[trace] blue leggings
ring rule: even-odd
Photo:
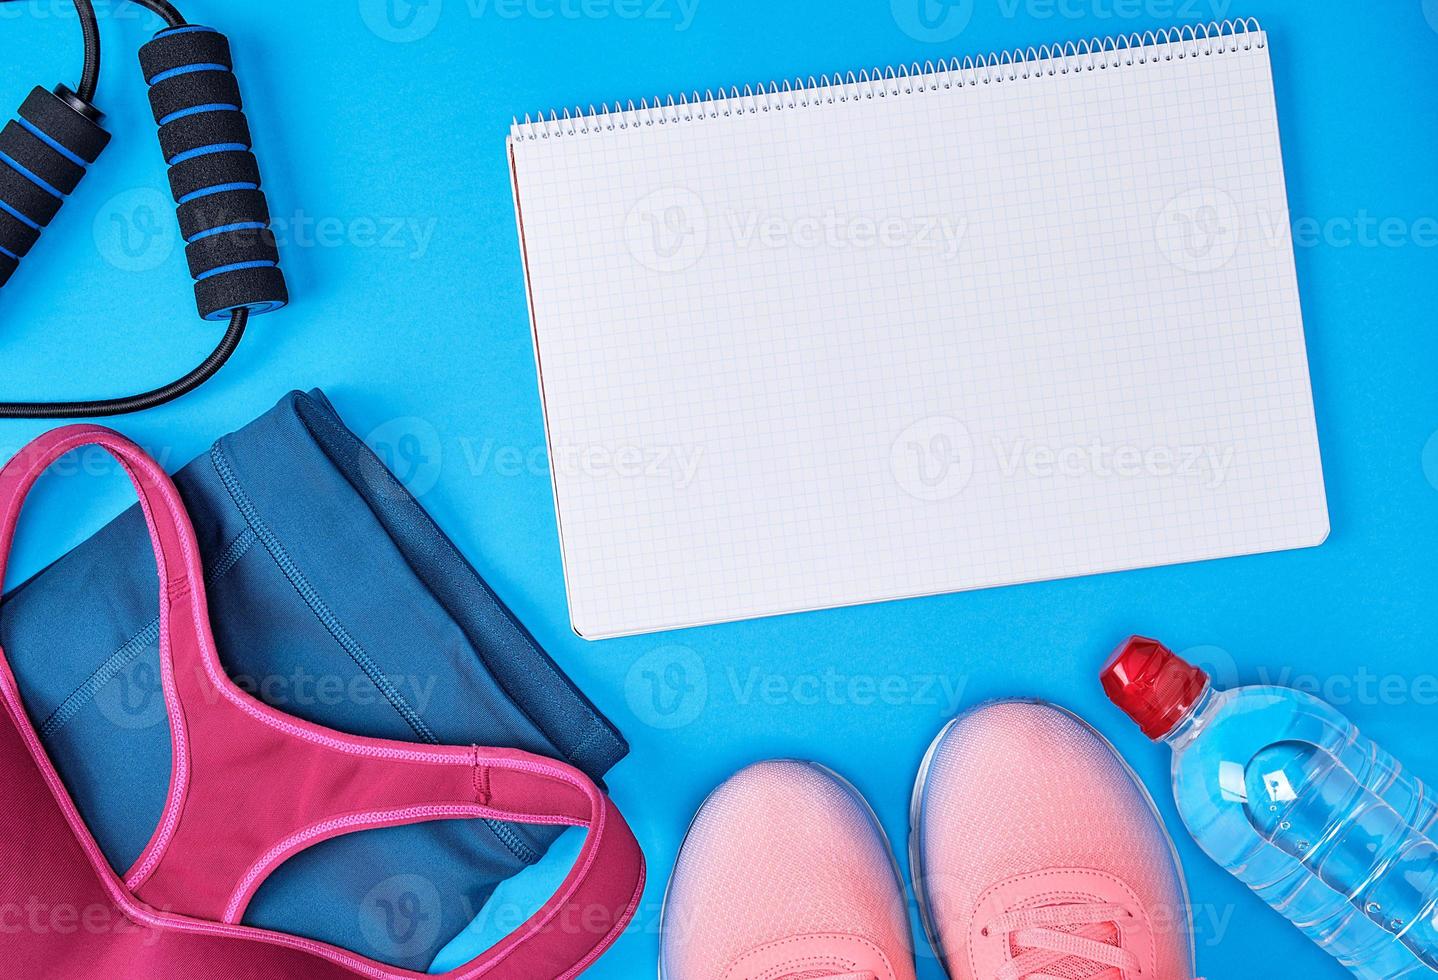
[[[323,394],[293,392],[260,419],[221,440],[175,477],[197,532],[209,583],[211,618],[223,665],[242,688],[292,715],[354,734],[405,741],[518,748],[567,761],[598,781],[628,752],[623,738],[551,661],[404,487],[338,417]],[[153,559],[142,516],[136,506],[4,599],[0,636],[45,746],[111,865],[122,874],[141,853],[161,815],[171,767],[169,735],[158,673],[158,625]],[[503,823],[446,822],[371,831],[326,842],[287,861],[256,895],[244,922],[332,943],[394,965],[420,971],[470,922],[499,883],[541,858],[558,831]]]

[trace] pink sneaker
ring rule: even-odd
[[[924,761],[914,795],[911,845],[915,884],[930,940],[953,980],[1187,980],[1195,975],[1186,889],[1171,842],[1145,789],[1102,736],[1068,712],[1040,703],[1014,701],[983,705],[958,717],[941,732]]]
[[[666,898],[661,936],[660,977],[668,980],[914,980],[915,972],[904,893],[889,844],[867,804],[852,787],[827,769],[802,761],[764,762],[741,771],[716,790],[699,811],[680,852]]]

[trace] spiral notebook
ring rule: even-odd
[[[561,113],[516,122],[508,142],[572,624],[580,636],[599,638],[774,614],[1311,546],[1327,537],[1328,519],[1300,308],[1267,34],[1252,20]]]

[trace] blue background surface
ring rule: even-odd
[[[1049,698],[1076,710],[1116,742],[1147,782],[1176,833],[1198,911],[1199,971],[1209,977],[1346,975],[1197,850],[1178,826],[1167,784],[1167,751],[1148,744],[1103,700],[1094,675],[1115,642],[1138,630],[1190,649],[1225,681],[1290,681],[1325,694],[1421,774],[1438,783],[1438,610],[1433,546],[1438,539],[1438,229],[1438,118],[1438,1],[960,0],[933,32],[917,28],[917,0],[782,3],[754,0],[471,0],[298,2],[185,0],[182,10],[231,34],[295,304],[260,321],[220,379],[176,405],[116,423],[174,469],[296,387],[324,387],[354,430],[371,438],[519,616],[634,743],[611,784],[650,856],[651,887],[634,928],[590,975],[632,979],[655,969],[661,892],[688,820],[708,790],[742,764],[770,756],[810,757],[840,769],[867,794],[902,851],[912,777],[926,745],[953,710],[987,698],[1019,695]],[[1334,533],[1321,549],[843,610],[590,645],[569,632],[504,146],[514,113],[1142,30],[1233,16],[1258,16],[1271,35],[1315,391]],[[156,25],[135,8],[109,2],[102,10],[107,53],[99,99],[118,138],[0,299],[0,398],[109,395],[168,380],[200,360],[217,331],[196,319],[134,50]],[[23,531],[13,583],[80,540],[131,501],[116,470],[89,457],[37,500]],[[79,33],[66,0],[0,5],[1,106],[17,106],[32,84],[76,81]],[[0,421],[0,449],[6,457],[45,425]],[[942,974],[920,941],[920,976]]]

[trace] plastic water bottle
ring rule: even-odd
[[[1438,799],[1333,707],[1305,693],[1272,685],[1216,690],[1206,675],[1153,640],[1134,637],[1120,648],[1101,678],[1108,696],[1152,738],[1172,747],[1174,796],[1188,830],[1207,854],[1243,882],[1357,976],[1369,980],[1438,977]]]

